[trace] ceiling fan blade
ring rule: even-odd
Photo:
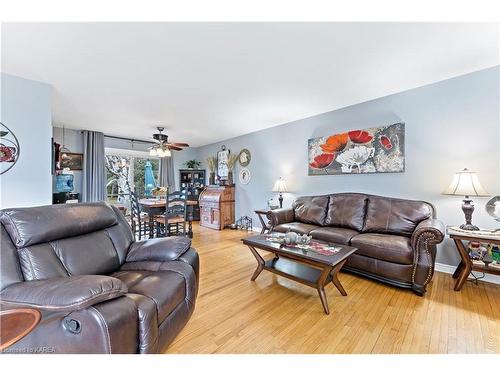
[[[180,147],[178,147],[173,145],[169,145],[168,148],[172,150],[176,150],[179,151],[184,150]]]
[[[178,147],[188,147],[190,146],[186,143],[172,143],[170,144]]]

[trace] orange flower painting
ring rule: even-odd
[[[342,133],[344,134],[340,134],[329,136],[324,144],[321,144],[320,147],[322,148],[323,152],[333,154],[336,152],[343,150],[346,145],[348,141],[348,133]]]
[[[310,139],[308,144],[309,164],[309,175],[328,175],[364,173],[404,172],[405,164],[405,147],[404,143],[405,135],[405,123],[397,123],[395,124],[364,129],[357,129],[342,133]]]

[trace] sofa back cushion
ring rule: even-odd
[[[105,202],[99,202],[95,203],[75,204],[62,204],[36,207],[7,209],[3,210],[0,219],[15,246],[20,248],[63,238],[86,234],[101,229],[109,227],[117,223],[117,218],[115,213],[111,207]]]
[[[124,261],[130,244],[134,240],[131,231],[121,214],[106,203],[65,204],[37,207],[1,210],[0,220],[7,233],[11,244],[17,251],[20,267],[24,280],[35,280],[72,275],[108,274],[117,270]]]
[[[366,207],[367,196],[363,194],[351,193],[338,193],[330,196],[329,204],[325,222],[325,225],[353,229],[359,232],[363,229]]]
[[[12,284],[23,281],[23,276],[20,268],[18,255],[17,253],[17,249],[11,241],[9,236],[2,224],[0,224],[0,291]]]
[[[300,222],[317,225],[324,225],[326,214],[328,208],[329,196],[325,195],[325,196],[298,197],[295,201],[293,205],[295,220]]]
[[[426,202],[382,197],[372,196],[368,196],[367,210],[365,224],[363,228],[363,232],[387,233],[411,236],[416,227],[421,221],[434,216],[434,209],[432,205]]]
[[[58,240],[50,243],[55,253],[67,271],[69,275],[105,275],[116,271],[120,266],[119,258],[111,240],[104,230],[82,235]]]

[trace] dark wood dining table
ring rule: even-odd
[[[153,215],[161,215],[165,210],[166,203],[166,199],[162,198],[158,199],[154,198],[144,198],[139,200],[140,207],[144,212],[148,213],[150,220],[150,226],[152,229],[153,223]],[[187,234],[189,238],[193,238],[192,224],[193,218],[193,207],[198,204],[198,200],[187,200],[186,202],[187,210],[186,215],[186,219],[188,222],[188,230]]]

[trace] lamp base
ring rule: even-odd
[[[478,227],[472,224],[462,224],[460,227],[460,229],[470,231],[478,231],[479,229]]]
[[[472,214],[474,210],[474,206],[468,196],[467,195],[463,201],[462,208],[462,209],[465,215],[466,223],[461,225],[459,229],[471,231],[476,231],[480,229],[476,226],[472,224]]]
[[[281,208],[283,208],[283,197],[281,193],[279,195],[278,201],[279,200],[280,209]]]

